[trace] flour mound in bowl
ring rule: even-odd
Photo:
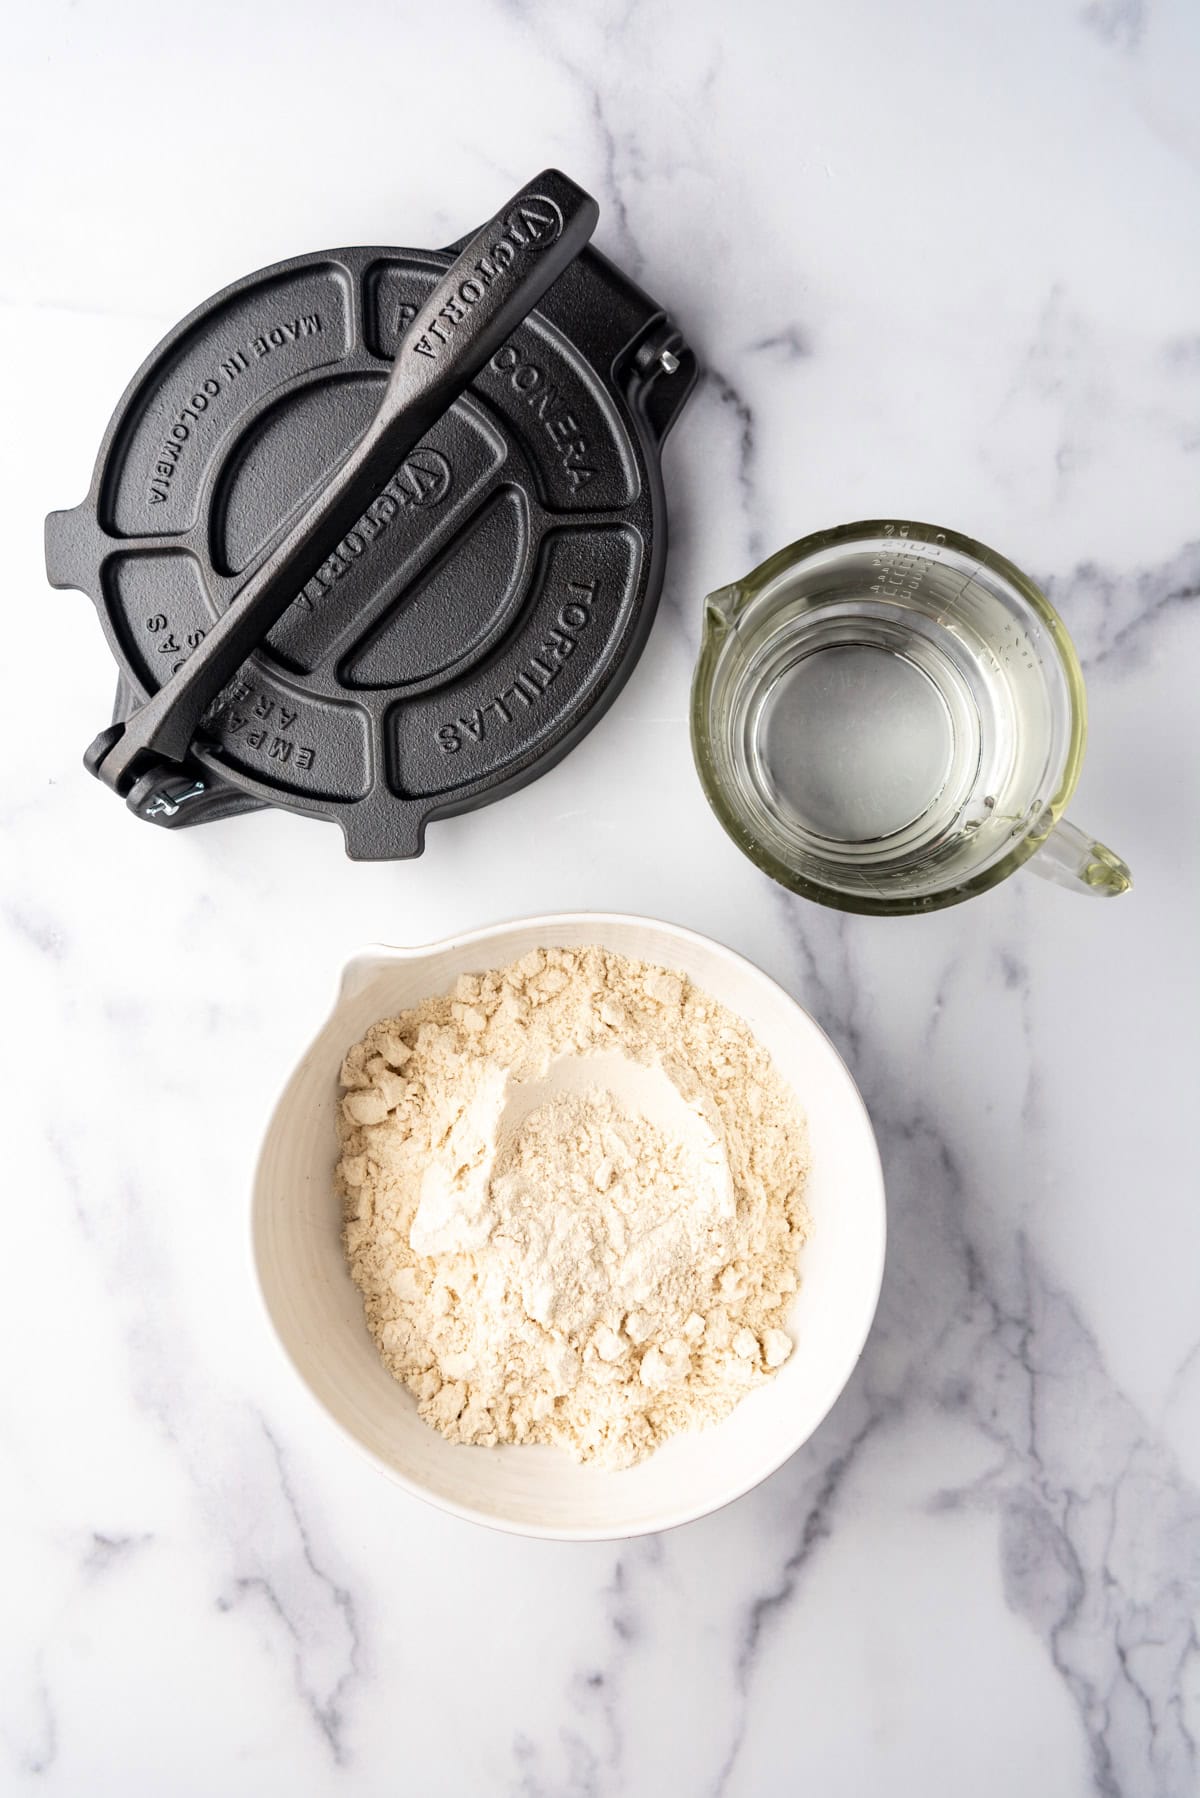
[[[338,1175],[349,1269],[364,1295],[367,1324],[387,1368],[413,1392],[423,1418],[455,1443],[554,1443],[582,1461],[617,1468],[633,1465],[674,1434],[718,1420],[781,1365],[793,1348],[784,1324],[809,1223],[803,1195],[807,1169],[807,1132],[798,1102],[744,1022],[681,975],[596,948],[533,950],[506,968],[460,978],[453,992],[374,1025],[344,1058]]]

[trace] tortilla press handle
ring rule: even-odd
[[[205,709],[274,625],[305,584],[413,450],[587,243],[599,215],[596,201],[560,171],[548,168],[523,187],[465,246],[402,336],[381,405],[367,430],[309,508],[265,556],[178,672],[122,725],[110,726],[95,739],[84,759],[91,772],[127,798],[160,763],[182,764]],[[167,766],[163,775],[177,778],[179,767]]]

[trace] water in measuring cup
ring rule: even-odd
[[[1033,795],[1044,764],[1048,725],[1044,671],[1030,635],[988,582],[931,562],[920,565],[901,599],[880,596],[867,571],[846,570],[837,589],[775,596],[747,660],[740,710],[742,757],[759,805],[776,829],[821,854],[839,848],[854,859],[913,855],[963,833],[982,832],[987,839],[1011,827]]]
[[[891,836],[920,819],[944,793],[955,762],[954,725],[950,709],[934,680],[909,658],[890,649],[863,643],[844,643],[810,651],[781,672],[763,695],[754,733],[760,778],[777,809],[809,834],[838,842],[863,843]]]

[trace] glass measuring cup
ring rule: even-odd
[[[1054,881],[1100,896],[1126,892],[1132,880],[1125,862],[1062,817],[1079,775],[1086,733],[1085,690],[1077,656],[1062,622],[1043,594],[1006,558],[953,531],[911,521],[867,521],[808,536],[770,558],[743,580],[708,596],[692,698],[692,744],[705,793],[724,827],[749,857],[787,888],[833,907],[872,914],[904,914],[940,908],[988,889],[1026,862]]]

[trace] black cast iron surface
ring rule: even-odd
[[[139,816],[174,827],[272,804],[337,820],[356,859],[417,855],[428,819],[473,808],[526,783],[566,754],[614,698],[644,645],[661,587],[666,540],[659,448],[695,380],[695,359],[662,309],[590,247],[578,255],[302,581],[260,645],[210,700],[182,761],[131,762],[120,789]],[[398,344],[464,243],[436,252],[357,247],[297,257],[234,283],[172,330],[135,377],[107,430],[87,500],[47,520],[47,567],[52,586],[80,588],[93,598],[120,671],[113,727],[92,745],[88,765],[101,774],[126,722],[181,669],[287,533],[311,511],[377,416]]]

